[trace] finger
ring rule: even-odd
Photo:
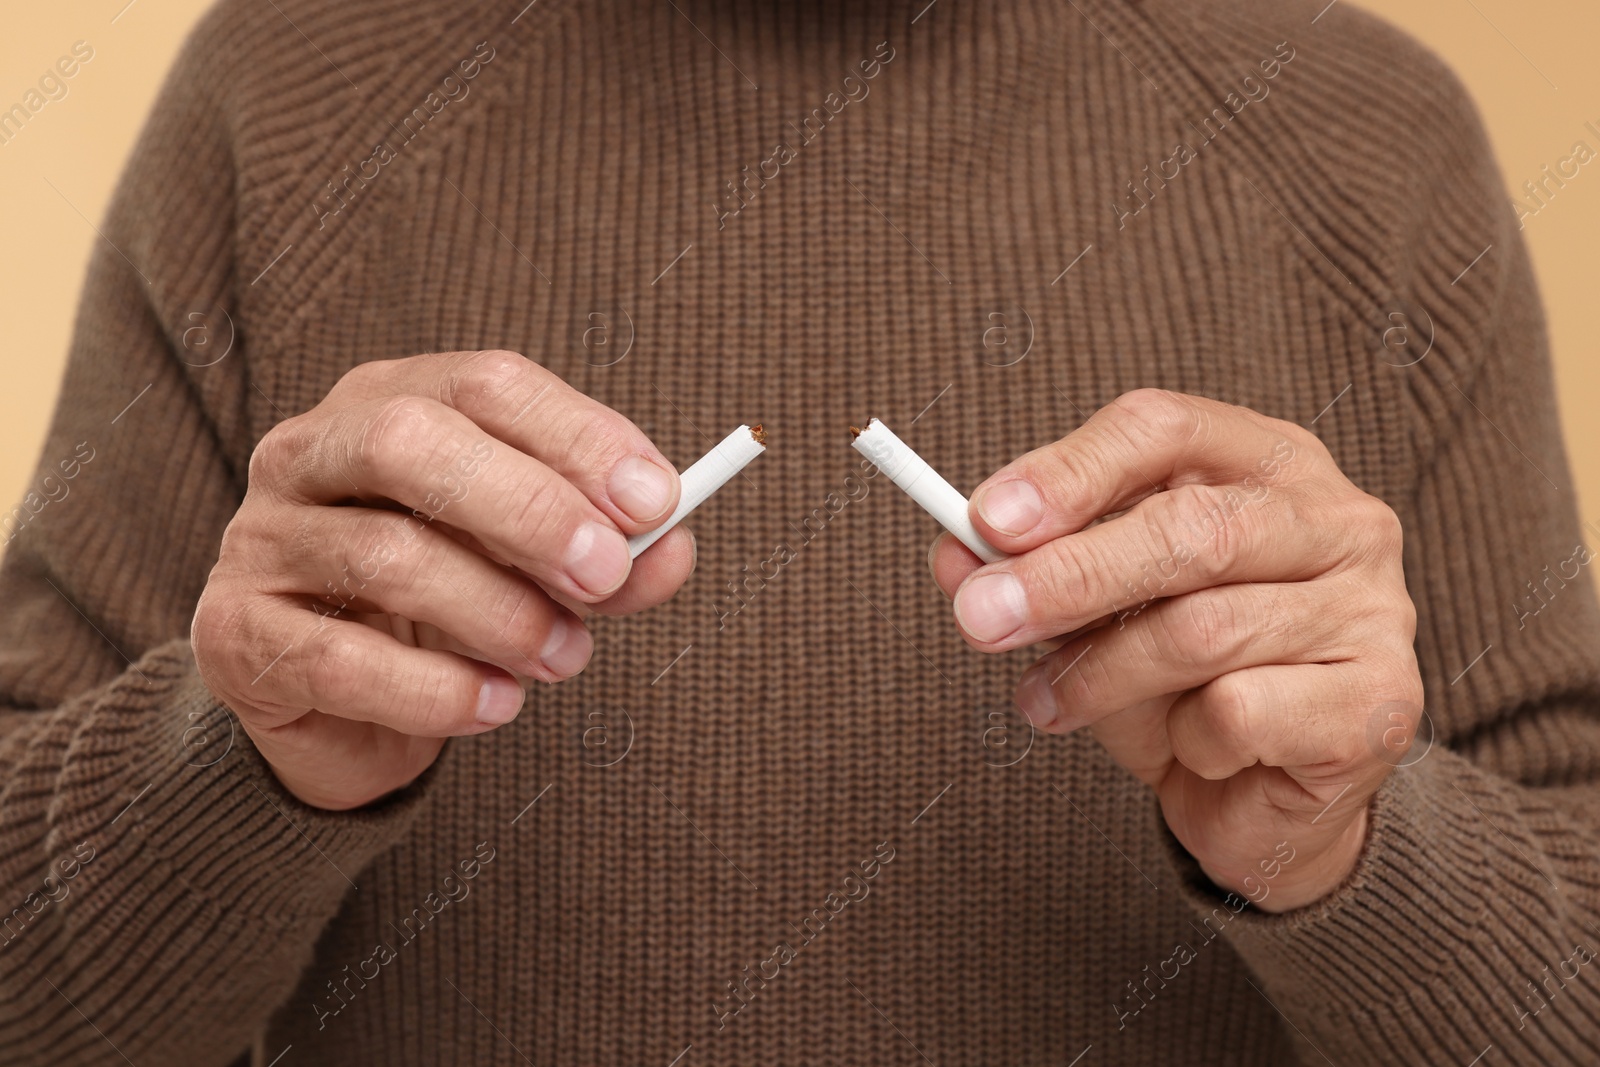
[[[674,596],[692,574],[697,562],[697,550],[695,538],[688,526],[680,525],[664,535],[634,561],[629,578],[619,590],[610,597],[589,606],[594,613],[611,616],[632,614],[659,605]]]
[[[1174,765],[1166,721],[1169,710],[1180,694],[1171,693],[1151,698],[1108,714],[1090,727],[1089,731],[1114,761],[1152,788],[1160,786]]]
[[[498,556],[547,585],[588,603],[605,598],[619,589],[631,569],[627,544],[617,527],[565,478],[539,461],[492,439],[460,412],[419,396],[400,396],[360,403],[312,419],[283,422],[264,438],[252,463],[252,480],[263,471],[265,489],[290,503],[334,503],[346,500],[392,500],[411,509],[411,519],[421,525],[440,520],[469,533]]]
[[[341,382],[352,399],[373,399],[406,394],[427,397],[458,411],[493,437],[537,459],[569,481],[627,534],[652,529],[671,512],[679,498],[677,471],[640,429],[624,416],[575,389],[543,367],[511,351],[491,350],[430,355],[360,365]]]
[[[262,569],[274,577],[273,593],[307,592],[318,597],[337,614],[383,612],[439,628],[485,659],[513,673],[552,683],[573,676],[586,666],[594,645],[581,621],[556,603],[533,581],[480,555],[432,526],[423,526],[392,511],[354,507],[298,508],[300,525],[296,538],[271,541],[263,548]],[[322,554],[281,550],[283,545],[321,545]]]
[[[1356,653],[1343,639],[1349,621],[1326,609],[1329,594],[1315,582],[1284,585],[1238,585],[1217,587],[1158,603],[1087,633],[1040,660],[1025,672],[1017,688],[1017,704],[1034,724],[1049,732],[1061,733],[1097,723],[1109,715],[1153,699],[1194,689],[1230,672],[1260,665],[1314,663],[1348,658]]]
[[[1301,490],[1278,489],[1269,495],[1249,496],[1237,487],[1194,484],[1151,496],[1118,518],[1052,540],[1037,548],[984,568],[966,580],[955,596],[956,617],[970,643],[986,651],[1001,651],[1080,627],[1093,618],[1221,584],[1244,582],[1293,582],[1313,578],[1336,565],[1345,553],[1346,524],[1320,520],[1320,512]]]
[[[928,565],[936,583],[947,597],[952,597],[963,580],[982,565],[982,561],[956,538],[948,533],[941,533],[930,546]],[[1038,644],[1040,653],[1052,651],[1065,645],[1076,633],[1042,639]],[[1103,617],[1081,629],[1091,629],[1103,622]]]
[[[1309,785],[1338,781],[1368,782],[1380,778],[1390,767],[1371,751],[1366,739],[1365,712],[1386,700],[1369,681],[1369,669],[1355,662],[1293,666],[1262,666],[1228,674],[1179,698],[1168,713],[1167,728],[1174,757],[1199,776],[1211,780],[1226,779],[1255,764],[1282,768]]]
[[[509,673],[525,690],[541,679],[528,675],[497,661],[496,657],[470,646],[432,624],[424,622],[413,622],[405,617],[383,613],[345,612],[336,616],[340,620],[356,621],[394,638],[404,645],[421,649],[450,651],[476,661],[500,667]]]
[[[929,547],[928,564],[935,582],[948,598],[954,596],[962,581],[982,565],[982,560],[950,533],[946,532],[940,534]]]
[[[504,671],[453,652],[410,647],[359,622],[319,617],[283,597],[269,601],[245,621],[248,665],[258,672],[239,694],[253,706],[289,721],[311,708],[340,718],[377,723],[412,736],[445,737],[478,733],[515,719],[525,699],[525,692]]]
[[[1098,411],[1067,437],[1024,455],[991,476],[974,492],[971,515],[980,532],[1002,551],[1015,555],[1082,528],[1094,520],[1170,487],[1194,484],[1242,484],[1247,488],[1272,484],[1297,457],[1326,453],[1315,437],[1301,428],[1246,409],[1199,397],[1145,388],[1124,395]]]
[[[504,668],[525,690],[541,679],[522,673],[497,661],[496,657],[467,644],[433,624],[419,621],[414,623],[404,617],[387,614],[363,615],[345,615],[339,618],[352,618],[398,638],[402,627],[409,630],[411,636],[401,642],[421,649],[449,651],[480,662],[492,664]]]

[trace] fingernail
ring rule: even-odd
[[[995,530],[1013,536],[1024,534],[1038,525],[1043,516],[1043,502],[1039,493],[1031,483],[1021,479],[1003,482],[984,491],[979,498],[976,508],[984,521]]]
[[[580,588],[593,595],[605,595],[617,589],[627,577],[631,565],[627,544],[621,534],[597,522],[589,522],[580,527],[573,537],[568,549],[566,560],[567,573]]]
[[[508,723],[518,715],[524,703],[524,691],[513,679],[500,675],[494,675],[485,681],[481,689],[476,716],[477,722],[485,726],[499,726]]]
[[[593,647],[592,637],[583,625],[558,616],[540,651],[540,660],[550,671],[563,678],[575,676],[585,667],[592,653]]]
[[[673,487],[671,477],[662,467],[640,456],[630,456],[617,465],[610,479],[608,491],[613,502],[635,521],[646,522],[659,518],[665,513],[671,500]]]
[[[956,595],[954,609],[959,622],[969,635],[981,642],[990,643],[998,641],[1014,632],[1027,620],[1027,598],[1021,583],[1013,574],[1002,572],[977,577],[962,587]]]
[[[1059,709],[1046,669],[1036,669],[1026,673],[1018,688],[1016,700],[1023,713],[1034,726],[1044,730],[1050,728],[1059,717]]]

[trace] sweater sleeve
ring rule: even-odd
[[[1412,750],[1376,794],[1365,851],[1348,880],[1316,905],[1273,916],[1245,906],[1227,926],[1229,939],[1258,979],[1240,996],[1265,999],[1286,1021],[1303,1063],[1474,1063],[1519,1064],[1592,1063],[1600,1036],[1600,619],[1594,587],[1593,525],[1580,522],[1561,438],[1542,316],[1532,271],[1480,135],[1470,132],[1478,191],[1444,236],[1418,237],[1436,248],[1451,242],[1458,266],[1490,242],[1477,279],[1439,280],[1435,310],[1454,292],[1460,307],[1478,301],[1488,327],[1406,369],[1441,414],[1410,499],[1397,505],[1406,519],[1405,574],[1419,616],[1417,648],[1425,685],[1427,719]],[[1198,911],[1214,915],[1222,899],[1169,833],[1167,840],[1184,894]]]
[[[192,39],[138,144],[93,252],[63,387],[40,462],[23,501],[0,517],[5,554],[0,570],[0,1063],[225,1064],[237,1057],[294,987],[322,928],[360,884],[363,867],[405,832],[426,789],[420,784],[364,812],[333,813],[311,809],[283,791],[230,712],[219,705],[197,676],[188,641],[189,622],[226,525],[239,503],[250,439],[242,411],[251,392],[249,358],[232,297],[241,285],[234,272],[234,157],[215,89],[215,26]]]

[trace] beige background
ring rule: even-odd
[[[92,45],[96,55],[68,83],[68,96],[50,103],[8,144],[0,145],[0,218],[0,335],[6,342],[5,388],[0,391],[0,499],[7,507],[24,493],[55,399],[84,268],[95,231],[131,143],[183,36],[210,0],[88,0],[82,3],[21,5],[9,15],[0,42],[0,102],[9,107],[80,39]],[[1593,0],[1368,0],[1367,4],[1441,52],[1470,86],[1485,115],[1508,184],[1508,194],[1566,156],[1579,138],[1600,151],[1600,139],[1583,128],[1589,120],[1600,128],[1600,68],[1592,54],[1600,35],[1600,5]],[[1600,268],[1600,173],[1599,164],[1585,168],[1526,227],[1549,312],[1562,410],[1585,518],[1600,522],[1600,439],[1589,411],[1600,398],[1600,302],[1592,291]]]

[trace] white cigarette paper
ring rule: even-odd
[[[991,545],[981,536],[969,519],[969,501],[881,421],[874,417],[864,430],[851,429],[855,436],[852,447],[865,456],[945,528],[986,563],[998,562],[1008,557]]]
[[[628,538],[630,557],[634,559],[677,525],[692,511],[704,502],[765,450],[765,433],[760,426],[741,425],[729,434],[709,452],[680,474],[681,493],[679,503],[668,519],[656,529]]]

